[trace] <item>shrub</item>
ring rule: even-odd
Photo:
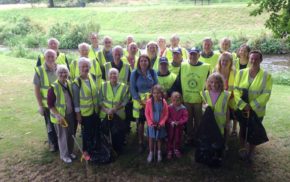
[[[75,24],[67,22],[63,23],[58,23],[54,25],[49,29],[48,36],[57,38],[61,43],[59,48],[64,48],[68,49],[77,48],[78,44],[82,42],[88,42],[89,34],[89,33],[94,32],[99,32],[101,26],[93,21],[89,21],[87,22],[82,23],[78,24]]]

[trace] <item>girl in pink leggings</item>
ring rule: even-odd
[[[173,92],[171,96],[171,100],[172,104],[170,105],[168,109],[169,113],[168,122],[168,128],[167,126],[168,132],[167,155],[167,159],[172,159],[173,155],[173,154],[178,158],[182,157],[181,156],[180,150],[182,133],[184,124],[187,122],[188,118],[188,112],[185,106],[181,104],[181,94],[178,92]]]

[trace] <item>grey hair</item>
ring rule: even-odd
[[[84,42],[82,44],[81,42],[78,46],[78,49],[81,50],[83,46],[84,47],[87,48],[88,51],[90,47],[90,45]]]
[[[44,56],[47,57],[48,54],[53,54],[56,59],[57,54],[56,53],[53,49],[48,49],[44,52]]]
[[[47,43],[48,45],[51,41],[55,41],[57,44],[58,45],[59,45],[59,41],[55,38],[51,38],[49,39],[48,39]]]
[[[57,65],[57,68],[56,73],[58,77],[60,75],[60,71],[61,72],[65,70],[68,74],[69,76],[69,71],[66,65]]]
[[[78,61],[78,65],[79,67],[83,64],[85,63],[86,64],[90,67],[88,68],[91,68],[91,63],[89,59],[85,57],[80,57]]]
[[[180,39],[179,35],[175,34],[172,35],[170,40],[174,39],[178,39],[176,40],[180,41]]]
[[[121,58],[123,55],[123,48],[119,45],[118,45],[114,47],[112,51],[113,54],[113,56],[116,50],[120,50],[121,52]]]
[[[119,77],[119,71],[115,68],[111,68],[110,70],[109,68],[108,74],[108,78],[112,72],[118,73],[117,74]]]
[[[165,37],[159,36],[157,39],[157,43],[159,40],[163,40],[166,41]]]

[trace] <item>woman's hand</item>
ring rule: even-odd
[[[82,124],[82,120],[80,112],[77,112],[76,114],[76,118],[79,124]]]
[[[39,106],[38,111],[42,117],[43,115],[44,117],[44,107],[43,106]]]

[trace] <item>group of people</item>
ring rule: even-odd
[[[112,38],[106,35],[103,39],[103,45],[99,46],[99,35],[93,32],[90,36],[91,45],[84,43],[78,44],[79,54],[78,60],[68,61],[64,53],[59,52],[59,41],[54,38],[48,39],[48,47],[44,54],[38,57],[33,83],[40,114],[44,116],[48,135],[48,142],[51,151],[60,151],[60,158],[66,163],[71,163],[77,156],[73,153],[74,141],[78,125],[81,125],[82,150],[83,156],[86,160],[90,160],[91,154],[99,148],[100,135],[105,125],[109,127],[112,148],[120,155],[130,130],[130,125],[132,121],[136,122],[136,130],[140,152],[145,151],[145,135],[148,139],[149,151],[147,162],[153,162],[155,145],[157,143],[157,162],[162,161],[162,143],[166,141],[167,159],[177,158],[181,157],[181,149],[182,139],[184,134],[186,144],[196,146],[198,142],[198,130],[203,121],[203,108],[208,107],[213,110],[215,122],[226,144],[229,135],[235,136],[239,135],[241,148],[246,150],[240,152],[241,158],[252,161],[255,146],[261,143],[247,141],[249,124],[241,124],[238,113],[255,118],[256,122],[261,123],[265,114],[266,106],[271,94],[272,84],[271,75],[260,67],[263,57],[261,52],[256,50],[251,51],[250,47],[244,43],[236,52],[231,52],[231,39],[223,38],[220,42],[220,48],[217,52],[213,50],[213,41],[209,38],[205,38],[202,43],[202,50],[195,48],[188,50],[180,46],[180,37],[175,34],[171,37],[169,47],[165,38],[160,37],[156,41],[150,41],[146,46],[145,52],[138,47],[132,35],[126,38],[126,47],[117,46],[113,47]],[[238,120],[240,124],[239,131],[237,126]],[[147,127],[145,132],[145,122]]]

